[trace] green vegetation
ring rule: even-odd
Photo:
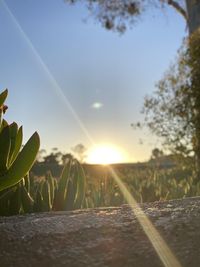
[[[136,126],[146,126],[150,129],[151,132],[161,138],[165,147],[173,153],[177,153],[187,157],[188,156],[194,155],[195,163],[194,167],[196,172],[196,179],[200,182],[200,94],[199,90],[200,80],[200,45],[199,47],[200,39],[200,32],[199,30],[192,34],[191,34],[189,39],[185,40],[180,50],[176,61],[165,74],[164,76],[157,85],[157,90],[151,95],[145,98],[142,112],[144,115],[144,123],[137,123]]]
[[[8,124],[2,117],[8,107],[4,105],[8,92],[6,89],[0,96],[0,199],[0,216],[7,216],[35,212],[43,212],[63,210],[69,210],[110,206],[118,206],[126,202],[118,186],[115,182],[111,174],[109,167],[99,165],[93,166],[85,164],[81,164],[70,154],[63,155],[55,149],[56,152],[44,157],[44,161],[36,161],[36,168],[31,168],[34,162],[39,149],[39,138],[37,133],[34,133],[27,143],[22,147],[22,127],[18,128],[16,123]],[[152,158],[145,164],[116,164],[111,167],[126,186],[137,202],[145,202],[166,200],[200,195],[200,181],[196,180],[194,164],[194,158],[179,156],[178,161],[174,161],[174,156],[170,155],[167,156],[160,150],[156,148],[152,152]],[[51,172],[55,168],[61,171],[60,177],[53,177]],[[38,167],[44,171],[41,177],[33,173]],[[29,175],[30,168],[33,172]]]
[[[142,168],[136,166],[133,168],[126,168],[116,171],[118,175],[124,183],[135,199],[138,203],[145,202],[158,201],[181,198],[196,196],[200,195],[200,182],[196,183],[195,176],[191,167],[176,166],[169,168],[149,167],[151,166]],[[126,203],[122,195],[118,186],[114,181],[108,170],[103,177],[99,179],[88,177],[87,178],[86,207],[118,206]]]
[[[158,201],[195,196],[200,195],[200,182],[195,181],[194,161],[193,157],[186,157],[175,155],[166,155],[159,149],[156,148],[152,150],[152,157],[147,163],[129,164],[115,164],[111,166],[120,178],[125,184],[136,200],[138,202]],[[109,206],[117,206],[126,203],[117,184],[115,183],[108,166],[82,164],[85,174],[85,196],[82,205],[83,208],[89,208]],[[43,160],[36,164],[32,170],[37,176],[41,176],[50,169],[56,176],[56,171],[62,168],[62,161],[49,165],[46,161],[46,156]],[[68,159],[69,160],[73,158],[72,154]],[[63,158],[61,154],[59,158]]]
[[[31,176],[27,175],[17,185],[13,187],[0,192],[0,215],[8,216],[11,215],[35,212],[44,212],[60,210],[68,210],[79,209],[83,207],[83,203],[85,196],[85,176],[81,165],[77,160],[73,159],[68,162],[64,167],[61,174],[60,178],[58,180],[52,177],[51,173],[49,172],[42,178],[38,179],[32,175]]]
[[[108,167],[97,165],[95,167],[88,165],[81,165],[76,159],[69,159],[68,163],[65,165],[59,178],[54,178],[49,171],[44,177],[38,177],[32,174],[29,177],[28,175],[17,185],[9,189],[2,191],[0,195],[0,215],[10,215],[34,212],[40,212],[64,210],[71,210],[83,208],[93,208],[100,207],[119,206],[126,203],[126,202],[118,186],[114,181]],[[120,164],[112,165],[115,171],[138,203],[144,202],[159,201],[196,196],[200,196],[200,182],[196,182],[192,165],[177,164],[170,167],[160,167],[159,162],[154,162],[150,161],[147,165],[142,166],[138,164],[129,166]]]
[[[39,148],[40,143],[38,134],[35,132],[25,145],[22,147],[23,132],[21,126],[20,129],[16,123],[9,124],[6,120],[2,119],[3,115],[7,109],[7,107],[4,103],[8,94],[8,90],[6,90],[0,94],[0,215],[11,215],[25,213],[46,211],[55,210],[69,210],[82,208],[85,195],[85,175],[82,167],[78,161],[72,157],[68,160],[64,167],[60,178],[58,181],[49,173],[42,179],[38,181],[32,177],[30,178],[28,174],[36,158]]]
[[[8,92],[8,90],[6,90],[0,94],[0,191],[8,188],[18,183],[28,172],[31,168],[38,152],[40,143],[38,134],[35,132],[21,150],[23,135],[22,127],[18,128],[18,125],[14,122],[9,125],[2,117],[8,107],[4,105]]]

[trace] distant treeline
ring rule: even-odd
[[[116,171],[122,172],[125,170],[131,170],[146,169],[153,168],[166,169],[174,167],[177,164],[174,162],[161,162],[159,163],[155,161],[147,161],[149,162],[137,163],[126,163],[112,164],[108,165],[110,166]],[[59,177],[63,168],[63,165],[61,164],[56,163],[36,162],[36,164],[32,167],[31,172],[36,176],[43,176],[49,171],[51,172],[54,177]],[[108,174],[110,168],[106,165],[95,164],[91,164],[83,163],[82,165],[86,174],[87,175],[91,177],[101,178]]]
[[[156,148],[152,150],[152,154],[149,160],[145,162],[131,163],[121,163],[109,164],[115,171],[122,173],[127,172],[147,170],[154,169],[161,170],[165,170],[170,169],[178,165],[187,166],[192,166],[192,162],[194,161],[192,157],[188,157],[186,158],[182,156],[178,155],[170,154],[171,155],[166,155],[159,149]],[[31,170],[34,176],[39,176],[37,177],[45,176],[47,172],[51,172],[54,177],[58,178],[60,175],[64,165],[70,160],[74,158],[74,155],[69,153],[63,154],[56,149],[56,150],[45,156],[41,155],[43,153],[42,150],[37,160]],[[109,168],[107,165],[93,164],[88,164],[83,161],[82,165],[86,175],[91,178],[101,178],[109,175]],[[82,157],[78,157],[79,160]]]

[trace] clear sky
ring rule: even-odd
[[[131,123],[141,119],[140,111],[142,107],[143,99],[146,94],[151,94],[155,89],[155,84],[162,76],[174,58],[183,38],[187,33],[184,20],[173,9],[155,10],[145,14],[140,21],[123,35],[107,31],[92,18],[88,16],[88,10],[82,5],[70,6],[62,0],[44,0],[40,1],[26,0],[0,0],[0,89],[9,88],[9,95],[7,103],[9,108],[5,118],[10,122],[15,121],[23,125],[25,141],[36,129],[39,133],[41,138],[41,148],[49,150],[55,146],[63,152],[70,152],[70,148],[81,142],[89,149],[93,143],[97,144],[104,143],[116,145],[126,153],[125,161],[142,161],[148,159],[152,150],[156,145],[156,139],[146,132],[135,131],[130,127]],[[140,139],[144,141],[140,145]],[[82,21],[87,18],[87,22]]]

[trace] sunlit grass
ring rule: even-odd
[[[130,206],[132,210],[150,241],[151,243],[165,267],[181,267],[181,265],[175,256],[162,237],[156,229],[143,211],[138,205],[134,198],[130,193],[120,178],[113,169],[112,167],[108,167],[114,179],[120,188],[123,195],[127,202]],[[139,211],[139,216],[138,213],[134,211],[137,206],[137,211]]]

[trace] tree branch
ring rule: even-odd
[[[167,0],[168,5],[170,5],[176,9],[184,18],[187,22],[188,20],[188,18],[186,10],[177,2],[173,0]]]

